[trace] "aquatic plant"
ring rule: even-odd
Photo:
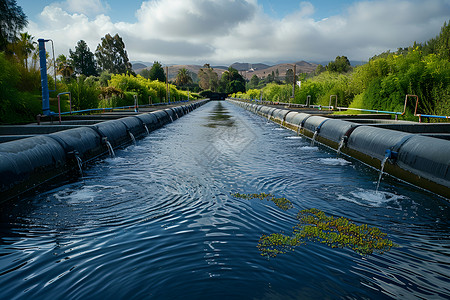
[[[269,193],[249,194],[245,194],[235,193],[231,195],[236,198],[246,199],[247,200],[256,199],[265,200],[273,202],[276,206],[285,211],[293,207],[292,202],[287,199],[283,197],[281,198],[277,198],[271,194]]]
[[[328,216],[322,211],[314,209],[301,210],[296,217],[300,221],[294,228],[291,236],[278,233],[267,235],[262,235],[257,246],[263,256],[275,257],[277,255],[292,250],[296,247],[309,241],[322,243],[333,248],[342,248],[347,247],[362,255],[368,255],[374,252],[381,253],[387,251],[396,246],[392,241],[386,238],[386,234],[376,227],[372,227],[365,224],[359,225],[352,223],[348,218]]]

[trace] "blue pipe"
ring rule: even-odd
[[[135,106],[124,106],[120,107],[104,108],[87,109],[69,112],[62,112],[61,115],[71,114],[87,112],[100,111],[110,110],[119,109],[124,109],[135,108]],[[154,103],[149,105],[154,106],[166,105],[166,103]],[[183,100],[182,101],[174,102],[170,102],[173,104],[188,102],[189,101]],[[50,113],[51,115],[55,115],[57,113]]]
[[[45,42],[49,41],[50,40],[38,39],[40,63],[41,84],[42,88],[42,106],[43,114],[47,116],[51,115],[49,99],[49,92],[48,85],[47,70],[46,57]]]

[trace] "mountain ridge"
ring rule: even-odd
[[[265,77],[273,72],[276,73],[277,68],[280,77],[283,77],[288,69],[292,69],[294,64],[296,65],[296,73],[313,73],[318,64],[301,60],[296,62],[288,63],[283,63],[272,65],[273,66],[263,63],[247,63],[235,62],[229,66],[232,67],[239,71],[243,77],[249,80],[254,74],[260,78]],[[179,69],[186,68],[190,73],[198,74],[198,72],[203,66],[201,65],[188,64],[184,65],[167,65],[169,72],[169,80],[175,79]],[[139,61],[137,62],[132,62],[133,69],[136,73],[140,73],[144,69],[150,69],[153,64]],[[228,67],[224,66],[211,66],[221,77],[222,73],[228,70]]]

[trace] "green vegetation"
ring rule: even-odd
[[[272,257],[292,251],[296,247],[309,242],[316,242],[324,244],[332,248],[348,248],[362,255],[369,255],[375,253],[383,253],[398,245],[386,238],[387,235],[375,227],[372,227],[365,224],[358,225],[343,217],[338,217],[328,216],[322,211],[313,208],[311,209],[301,210],[296,217],[298,224],[294,227],[291,235],[287,235],[279,233],[275,233],[268,235],[262,235],[259,240],[257,247],[262,256]],[[245,194],[235,193],[231,195],[236,198],[247,199],[256,199],[272,201],[281,209],[285,211],[294,207],[292,203],[285,198],[275,198],[273,195],[265,193],[255,194]]]
[[[302,78],[301,88],[296,90],[295,97],[292,101],[292,86],[288,84],[282,84],[270,83],[261,89],[263,101],[289,102],[305,104],[307,97],[311,96],[311,104],[327,106],[332,95],[337,95],[339,107],[346,107],[403,112],[405,99],[405,95],[410,94],[419,96],[418,114],[450,115],[450,23],[445,22],[438,36],[423,44],[415,44],[408,48],[400,49],[394,53],[387,52],[373,57],[367,64],[352,68],[346,56],[338,56],[334,62],[330,62],[326,68],[319,65],[313,77],[309,78]],[[416,103],[411,101],[406,107],[406,119],[418,120],[413,115]],[[232,97],[247,99],[258,99],[250,89],[247,93],[234,93]],[[335,105],[334,97],[331,105]],[[253,86],[257,81],[253,80]]]
[[[235,193],[231,195],[236,198],[246,199],[248,200],[252,199],[256,199],[265,200],[273,202],[276,206],[285,211],[290,209],[294,207],[293,206],[291,202],[285,198],[277,198],[270,194],[263,193],[257,194],[245,194]]]
[[[81,74],[87,76],[97,76],[98,74],[97,69],[97,65],[94,54],[92,53],[84,40],[79,40],[75,48],[75,52],[70,49],[69,50],[71,63],[76,74]]]
[[[129,106],[134,105],[134,99],[136,95],[140,104],[156,103],[166,101],[188,100],[188,93],[177,89],[174,85],[169,85],[170,98],[167,92],[164,70],[162,76],[153,80],[138,76],[134,76],[122,38],[117,34],[113,36],[107,34],[99,44],[94,55],[84,41],[80,40],[73,51],[69,49],[70,57],[59,55],[54,62],[47,53],[48,83],[51,90],[57,89],[50,93],[50,110],[58,112],[57,93],[70,92],[72,97],[72,110],[79,110],[112,107]],[[42,112],[42,105],[40,75],[38,60],[39,50],[33,36],[19,32],[27,23],[26,17],[20,7],[16,5],[16,0],[6,0],[5,5],[0,5],[0,65],[1,70],[0,77],[0,124],[9,124],[31,122],[36,120],[36,116]],[[63,112],[69,110],[68,96],[61,96],[61,108]],[[56,82],[52,76],[54,69],[59,76]],[[190,94],[190,99],[196,99],[201,96],[195,94]]]
[[[327,216],[324,212],[317,209],[308,209],[299,211],[297,218],[300,222],[295,226],[291,236],[276,233],[268,235],[262,235],[257,246],[263,256],[275,257],[276,255],[285,253],[290,250],[309,241],[321,243],[333,248],[348,248],[362,255],[369,255],[375,252],[380,254],[385,252],[396,246],[392,241],[386,238],[386,234],[382,232],[376,227],[371,227],[365,224],[359,225],[352,223],[349,219],[342,217]]]
[[[121,37],[117,33],[113,38],[110,34],[106,34],[101,40],[101,43],[97,47],[95,54],[99,66],[102,70],[106,70],[112,73],[118,74],[125,73],[133,73],[131,64],[129,61],[127,53],[125,49],[125,45]]]

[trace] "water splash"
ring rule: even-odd
[[[338,158],[341,152],[341,150],[344,145],[345,141],[345,137],[341,137],[343,138],[341,139],[337,150],[337,156]]]
[[[110,157],[115,158],[115,155],[114,150],[112,146],[109,141],[106,140],[105,142],[107,146]]]
[[[317,129],[314,133],[313,138],[312,136],[311,147],[313,147],[314,146],[316,137],[317,137],[318,132]]]
[[[319,158],[319,163],[324,165],[333,166],[343,166],[351,164],[350,162],[344,159],[340,158],[321,158],[320,160]]]
[[[339,200],[343,200],[354,203],[361,206],[368,207],[389,207],[395,209],[400,209],[400,205],[399,200],[408,199],[406,196],[394,194],[389,192],[370,190],[360,188],[355,191],[350,192],[349,195],[337,195]]]
[[[135,145],[136,147],[136,140],[134,136],[131,132],[128,132],[134,146]]]
[[[83,177],[82,164],[82,159],[76,154],[75,153],[75,157],[78,165],[80,176]]]
[[[317,151],[318,149],[317,147],[313,146],[303,146],[299,148],[302,151]]]
[[[377,194],[379,189],[379,188],[383,173],[384,169],[386,163],[389,158],[389,156],[385,156],[382,162],[381,161],[381,166],[378,180],[376,190]]]
[[[271,118],[271,117],[270,113],[268,116],[267,123],[269,123]]]

